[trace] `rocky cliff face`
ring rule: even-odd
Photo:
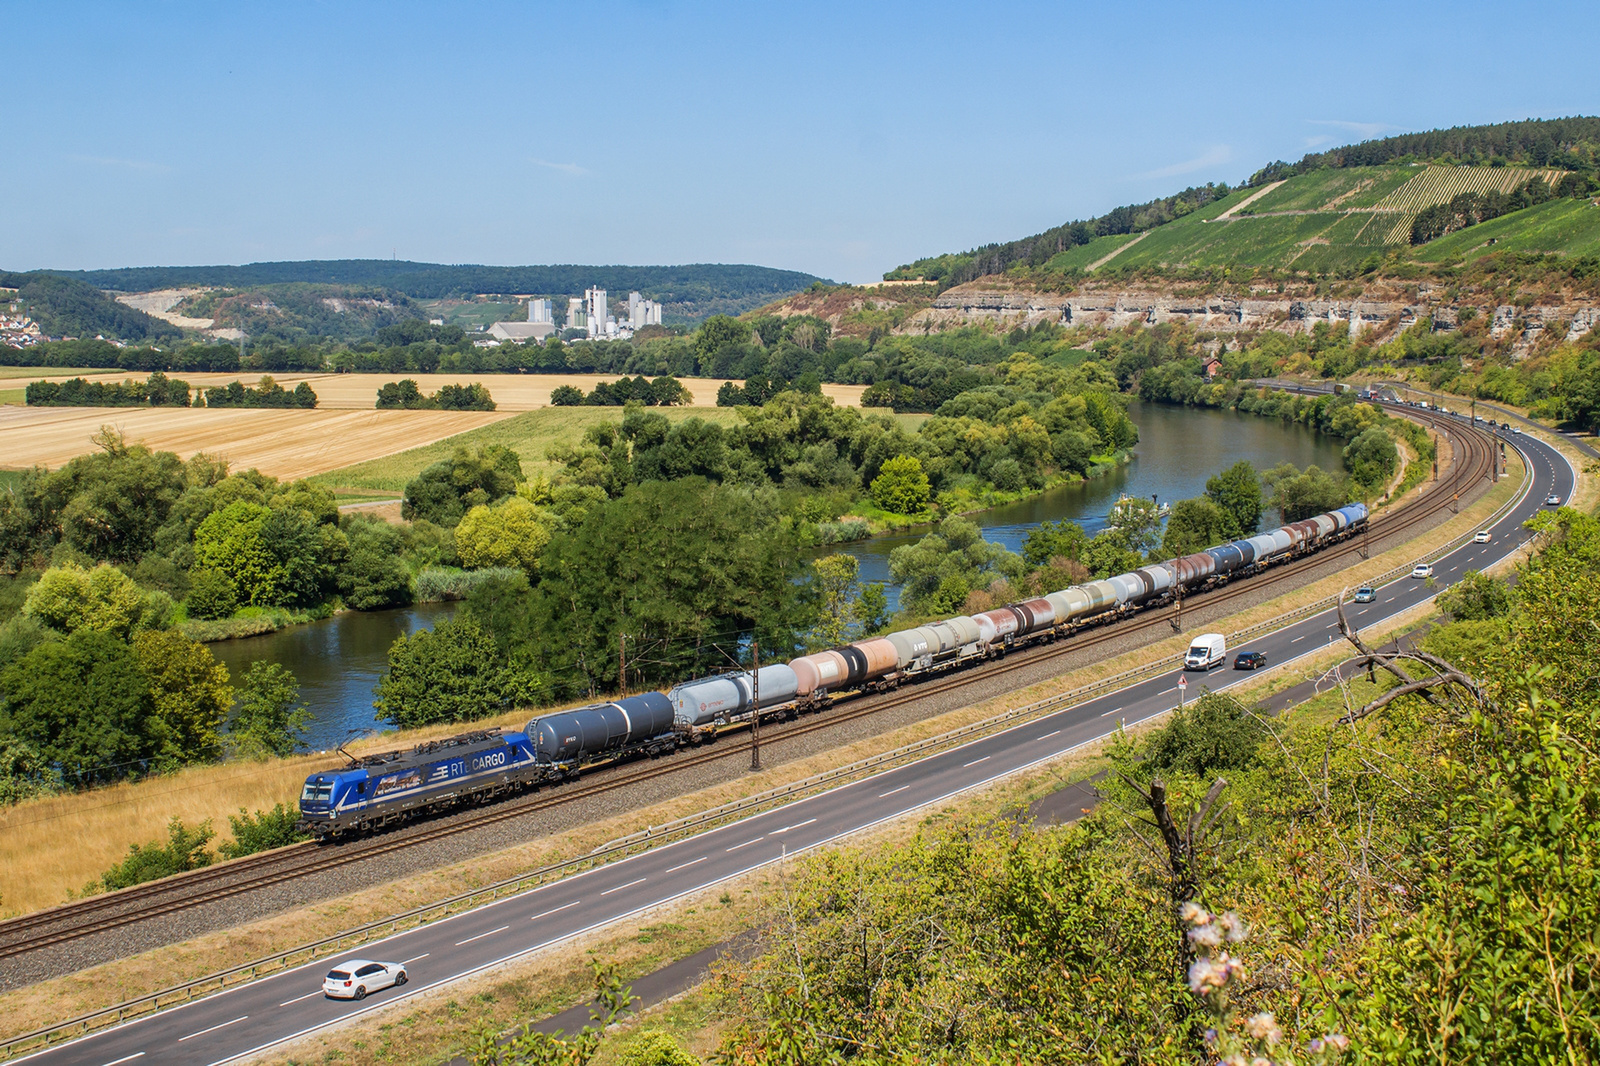
[[[1365,292],[1353,299],[1321,299],[1265,292],[1249,295],[1180,295],[1156,289],[1081,288],[1065,294],[1045,293],[987,285],[981,280],[942,292],[928,308],[906,321],[903,333],[980,323],[1007,329],[1050,322],[1066,326],[1087,325],[1116,329],[1135,323],[1145,326],[1182,322],[1198,330],[1227,333],[1267,329],[1293,334],[1307,332],[1320,322],[1355,333],[1378,329],[1380,336],[1392,335],[1426,319],[1436,331],[1457,329],[1462,307],[1432,298],[1434,290],[1426,284],[1409,293]],[[1499,306],[1492,310],[1491,333],[1498,338],[1517,331],[1516,350],[1527,351],[1548,327],[1560,325],[1567,341],[1576,340],[1600,325],[1600,308],[1579,303],[1549,306]]]

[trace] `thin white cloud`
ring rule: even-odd
[[[1231,158],[1231,148],[1227,145],[1218,145],[1195,158],[1132,176],[1137,179],[1154,179],[1170,177],[1189,173],[1228,162]]]
[[[1371,139],[1387,131],[1395,130],[1400,128],[1392,124],[1379,122],[1363,122],[1344,120],[1306,120],[1309,124],[1335,127],[1341,129],[1348,130],[1364,139]]]
[[[172,168],[152,161],[75,154],[68,157],[75,161],[103,167],[127,169],[146,172],[166,173],[171,172]]]
[[[534,158],[530,160],[538,166],[574,175],[585,175],[589,173],[586,169],[574,163],[561,163]]]

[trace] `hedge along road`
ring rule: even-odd
[[[1132,726],[1166,713],[1178,704],[1180,671],[1174,670],[934,756],[365,946],[356,955],[407,964],[409,985],[372,994],[363,1002],[326,1000],[320,993],[321,976],[338,961],[320,961],[36,1053],[18,1061],[93,1066],[152,1061],[183,1066],[216,1066],[387,1006],[722,882],[985,785],[1104,738],[1124,724]],[[1435,585],[1403,577],[1381,587],[1374,603],[1347,607],[1347,615],[1357,626],[1369,626],[1423,603],[1469,570],[1481,570],[1516,553],[1526,538],[1521,527],[1552,491],[1567,500],[1577,476],[1563,455],[1526,436],[1513,442],[1529,461],[1530,483],[1485,544],[1470,543],[1435,561]],[[1331,609],[1245,645],[1280,665],[1320,650],[1338,636],[1336,613]],[[1199,695],[1202,685],[1221,691],[1247,678],[1227,669],[1210,677],[1191,673],[1187,698]]]

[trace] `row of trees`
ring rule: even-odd
[[[188,382],[171,379],[159,371],[152,373],[144,383],[129,380],[120,383],[90,382],[80,377],[59,383],[39,381],[29,383],[25,390],[25,403],[30,406],[124,407],[139,406],[170,406],[189,407],[191,399],[191,388]]]
[[[551,404],[555,406],[624,406],[628,404],[639,404],[647,406],[675,406],[693,403],[693,396],[689,389],[669,374],[651,380],[642,375],[632,378],[625,377],[611,383],[600,382],[586,395],[574,385],[562,384],[551,391]]]
[[[210,408],[292,408],[311,409],[317,406],[318,398],[308,382],[301,381],[292,391],[286,390],[269,376],[262,376],[254,388],[237,381],[205,390],[205,405]]]
[[[446,384],[430,395],[422,394],[416,379],[404,379],[398,382],[385,383],[377,392],[376,409],[494,411],[496,406],[486,386],[476,383],[462,385]]]
[[[1461,193],[1447,203],[1430,206],[1419,211],[1413,220],[1410,233],[1410,244],[1420,245],[1452,232],[1557,198],[1579,199],[1588,195],[1591,183],[1585,175],[1570,173],[1561,178],[1553,187],[1541,177],[1534,177],[1509,192],[1495,190],[1479,193]]]

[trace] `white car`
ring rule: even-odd
[[[1480,530],[1474,536],[1473,541],[1480,544],[1490,542],[1492,536],[1490,530]]]
[[[1413,578],[1428,578],[1433,576],[1433,564],[1429,563],[1420,563],[1415,565],[1410,575]]]
[[[356,959],[346,961],[330,970],[323,983],[322,989],[325,997],[361,1000],[369,993],[393,986],[404,986],[409,978],[403,965]]]
[[[1562,502],[1561,497],[1557,494],[1553,493],[1546,497],[1545,504],[1548,506],[1560,506]]]

